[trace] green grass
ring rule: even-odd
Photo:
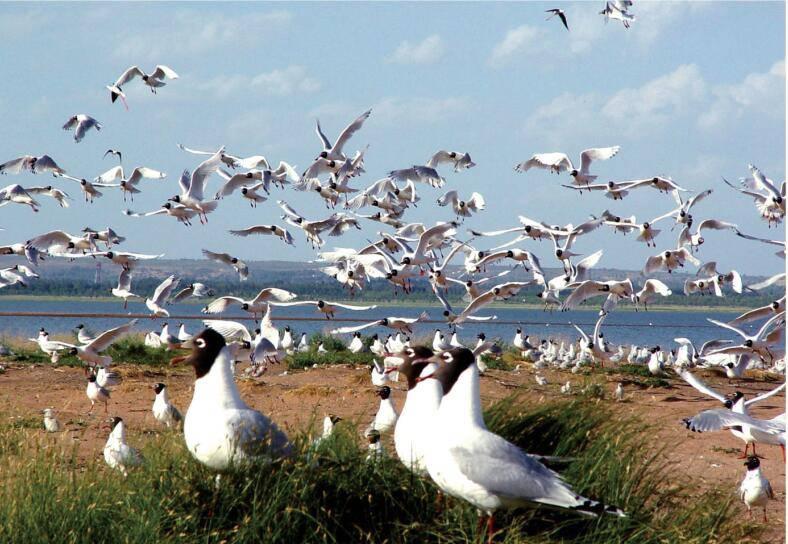
[[[164,433],[151,438],[142,450],[147,462],[124,479],[93,455],[81,465],[68,447],[56,447],[56,438],[22,428],[0,427],[0,543],[87,542],[276,542],[321,543],[370,542],[455,544],[482,541],[476,533],[477,512],[460,500],[450,499],[441,507],[431,482],[414,477],[394,457],[377,464],[366,464],[357,434],[347,426],[339,425],[330,445],[308,454],[309,438],[298,437],[299,454],[292,460],[261,464],[225,475],[218,489],[212,473],[190,458],[177,434]],[[731,506],[732,493],[712,491],[699,495],[687,478],[666,479],[667,465],[642,423],[614,420],[606,408],[588,403],[562,402],[525,412],[514,398],[494,405],[485,416],[491,428],[534,453],[568,456],[574,459],[562,472],[577,491],[625,508],[630,517],[588,519],[566,512],[535,508],[499,514],[497,542],[518,543],[637,544],[739,542],[758,536],[736,523]],[[130,442],[135,446],[143,439],[131,429]]]
[[[658,387],[667,388],[671,387],[669,382],[663,378],[652,375],[647,366],[643,365],[622,364],[605,370],[609,374],[620,374],[627,377],[626,383],[631,383],[643,387]]]

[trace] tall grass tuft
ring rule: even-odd
[[[0,542],[18,543],[67,542],[255,542],[342,543],[346,542],[439,543],[481,542],[475,510],[460,500],[450,499],[441,504],[432,483],[414,476],[393,457],[367,464],[357,433],[341,423],[330,440],[316,449],[304,435],[297,438],[299,454],[292,459],[268,464],[260,463],[224,475],[217,487],[213,474],[191,459],[177,434],[163,433],[148,440],[142,450],[147,462],[124,478],[97,458],[80,463],[63,436],[44,436],[28,429],[4,427],[0,433]],[[636,421],[613,418],[609,409],[592,403],[564,402],[526,411],[512,398],[490,407],[485,418],[491,428],[531,452],[570,458],[562,473],[578,492],[623,507],[629,515],[624,519],[608,517],[589,519],[564,511],[532,508],[499,514],[497,542],[512,543],[654,544],[673,543],[744,542],[745,529],[734,521],[730,493],[707,492],[700,496],[686,477],[666,479],[667,465],[660,448],[649,437],[649,429]],[[141,444],[143,435],[131,433],[131,445]]]

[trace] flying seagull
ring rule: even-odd
[[[547,13],[552,13],[552,15],[548,16],[546,20],[549,20],[557,15],[567,30],[569,29],[565,13],[563,10],[556,8],[544,11]]]

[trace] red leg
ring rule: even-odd
[[[740,456],[737,458],[742,459],[747,458],[748,454],[749,447],[749,443],[746,443],[744,453]]]
[[[487,526],[488,544],[492,544],[494,535],[495,533],[494,520],[494,516],[492,515],[491,514],[488,518],[487,522]]]
[[[763,522],[766,523],[768,522],[766,510],[766,507],[764,507],[763,510]]]
[[[785,445],[782,445],[781,443],[780,447],[781,447],[783,462],[784,464],[786,461],[786,450]]]

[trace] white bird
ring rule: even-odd
[[[153,294],[150,298],[146,298],[145,304],[155,317],[169,317],[169,312],[164,307],[173,291],[177,286],[180,280],[176,279],[175,275],[170,275],[158,285]]]
[[[440,150],[435,153],[432,156],[426,164],[427,167],[432,168],[436,168],[442,164],[451,164],[455,172],[459,172],[465,169],[469,169],[476,165],[471,159],[470,154],[453,151]]]
[[[218,204],[218,200],[205,200],[204,195],[208,178],[218,170],[221,163],[221,158],[225,147],[221,147],[218,151],[204,161],[190,174],[188,170],[184,170],[179,180],[179,186],[181,193],[169,199],[176,203],[181,204],[196,211],[201,223],[207,223],[207,214],[215,210]]]
[[[104,153],[103,158],[106,158],[107,155],[113,155],[117,157],[119,161],[119,164],[122,164],[122,151],[113,149],[109,149]]]
[[[767,317],[772,317],[773,315],[785,313],[785,303],[786,297],[783,297],[769,304],[744,313],[739,316],[728,323],[737,327],[748,322],[761,319]]]
[[[146,74],[136,66],[132,66],[126,69],[116,81],[111,85],[105,86],[110,92],[111,102],[114,103],[119,96],[127,109],[128,109],[125,99],[125,94],[122,88],[127,83],[131,81],[136,77],[140,77],[144,84],[150,88],[151,92],[155,94],[157,89],[166,85],[163,79],[176,79],[179,77],[177,73],[166,65],[157,65],[152,73]]]
[[[615,399],[620,402],[624,400],[625,396],[624,388],[622,383],[618,383],[615,389],[614,396],[615,394]]]
[[[0,174],[18,174],[24,171],[29,171],[34,174],[43,173],[51,173],[56,176],[66,174],[65,170],[58,166],[56,162],[48,155],[35,156],[31,155],[24,155],[24,156],[13,159],[0,164]]]
[[[697,251],[701,245],[706,241],[702,234],[703,229],[718,230],[728,230],[737,231],[738,226],[732,223],[727,222],[714,219],[706,219],[699,224],[694,234],[690,232],[691,223],[683,228],[679,235],[678,242],[679,247],[686,245],[690,245],[693,250]]]
[[[44,420],[43,418],[44,427],[47,432],[60,432],[60,424],[56,418],[54,410],[51,408],[47,408],[43,410]]]
[[[786,241],[782,240],[771,240],[763,238],[753,236],[743,233],[737,229],[735,229],[735,232],[739,237],[771,245],[775,245],[781,248],[779,251],[775,252],[775,255],[782,259],[786,259]],[[30,191],[29,187],[27,191]]]
[[[654,256],[648,258],[642,272],[645,275],[649,275],[655,272],[663,270],[671,273],[678,268],[684,267],[684,263],[688,261],[696,266],[700,265],[700,261],[694,257],[688,249],[684,247],[680,247],[675,250],[669,250],[661,252]]]
[[[764,360],[770,362],[775,358],[770,348],[776,345],[784,345],[783,333],[785,329],[785,320],[783,315],[778,314],[772,317],[762,325],[762,327],[754,334],[750,334],[746,332],[734,325],[707,318],[709,322],[734,332],[743,338],[743,342],[738,345],[724,347],[711,352],[710,355],[715,354],[737,355],[746,354],[756,354]]]
[[[230,352],[222,335],[211,329],[205,329],[192,340],[192,354],[185,360],[194,367],[196,377],[193,397],[184,421],[184,436],[188,450],[198,461],[215,470],[224,470],[230,467],[261,456],[276,457],[290,455],[292,448],[285,434],[271,421],[260,412],[250,409],[241,398],[233,378]]]
[[[70,355],[74,355],[92,366],[103,366],[112,362],[111,357],[100,354],[115,342],[130,332],[133,327],[136,323],[136,318],[126,324],[113,328],[107,330],[101,333],[88,344],[78,346],[69,343],[57,341],[50,341],[53,347],[57,347],[68,350]]]
[[[397,422],[398,414],[391,398],[391,388],[388,386],[383,386],[377,390],[375,394],[381,398],[379,407],[374,419],[369,428],[379,431],[382,435],[393,432]]]
[[[621,9],[621,6],[625,4],[625,2],[619,1],[607,1],[604,9],[599,14],[605,15],[605,24],[609,19],[621,21],[625,28],[630,28],[631,22],[635,21],[635,16],[631,14],[625,9]]]
[[[525,172],[534,167],[548,170],[557,174],[563,171],[568,171],[572,177],[574,185],[588,185],[595,181],[598,176],[590,174],[589,168],[594,160],[607,160],[615,156],[620,151],[620,146],[603,148],[593,148],[582,151],[580,155],[581,166],[579,170],[574,166],[567,154],[558,152],[535,154],[528,160],[516,165],[515,170],[519,172]]]
[[[107,187],[117,186],[122,190],[124,202],[125,201],[127,192],[133,202],[133,195],[142,192],[136,187],[142,179],[162,179],[166,177],[166,174],[148,167],[140,166],[133,169],[130,175],[126,177],[122,166],[115,166],[94,179],[94,186]],[[112,184],[118,180],[119,184]]]
[[[558,16],[565,28],[569,30],[566,16],[564,11],[560,9],[555,8],[551,9],[545,11],[552,14],[545,19],[548,20],[556,16]]]
[[[586,300],[598,296],[606,296],[615,295],[618,299],[631,298],[634,294],[634,288],[630,279],[619,281],[614,280],[604,281],[587,280],[579,283],[566,285],[568,289],[573,289],[571,294],[565,299],[560,308],[563,311],[574,309]]]
[[[760,460],[755,456],[750,456],[744,464],[747,468],[747,472],[741,483],[739,491],[740,498],[748,508],[748,516],[751,516],[752,507],[759,506],[763,508],[763,522],[767,523],[766,507],[769,500],[774,500],[775,498],[772,488],[768,479],[761,473],[760,464]]]
[[[437,188],[442,187],[445,183],[445,179],[438,173],[436,169],[428,166],[415,165],[409,168],[395,170],[388,172],[388,179],[400,182],[405,182],[424,183]]]
[[[79,142],[82,140],[85,134],[90,128],[94,128],[99,132],[103,127],[97,120],[90,116],[85,114],[78,114],[69,118],[62,128],[67,131],[74,129],[74,141]]]
[[[126,436],[125,425],[122,418],[114,416],[111,420],[111,431],[103,450],[103,454],[105,461],[111,468],[116,469],[122,472],[124,476],[128,476],[128,468],[140,465],[143,460],[139,451],[127,445]]]
[[[157,383],[152,386],[155,393],[155,398],[153,403],[152,410],[155,419],[169,428],[177,427],[181,422],[183,418],[179,410],[171,402],[168,395],[168,390],[165,384],[161,383]]]
[[[268,309],[270,301],[278,301],[282,303],[295,299],[297,295],[284,289],[274,288],[262,288],[254,298],[247,300],[239,297],[229,296],[220,297],[214,300],[203,309],[203,313],[213,314],[216,313],[222,313],[232,306],[237,305],[242,309],[252,314],[256,320],[257,314],[264,314]]]
[[[638,310],[639,305],[643,304],[644,308],[648,311],[648,304],[654,300],[659,296],[668,297],[673,293],[664,282],[654,278],[645,280],[642,288],[631,296],[632,301]]]
[[[238,273],[240,281],[244,281],[248,278],[249,272],[248,265],[243,261],[227,253],[218,253],[203,249],[202,251],[203,255],[207,258],[230,266]]]
[[[124,267],[121,271],[118,281],[117,287],[112,288],[111,292],[113,296],[123,299],[124,303],[124,309],[127,309],[128,299],[131,298],[144,298],[140,295],[136,294],[131,291],[131,283],[132,277],[131,270]]]
[[[343,149],[348,140],[362,127],[365,121],[370,115],[372,110],[371,109],[364,112],[346,127],[341,132],[333,144],[328,139],[322,131],[319,120],[316,120],[316,132],[321,141],[323,149],[319,154],[318,158],[343,161],[347,158],[343,151]]]
[[[315,307],[315,310],[325,315],[326,319],[330,319],[335,317],[335,313],[338,308],[356,311],[362,311],[371,310],[377,308],[377,305],[364,306],[343,304],[335,302],[320,300],[300,300],[302,301],[282,302],[272,302],[271,305],[276,306],[299,306],[306,305]]]
[[[362,352],[366,350],[363,340],[361,338],[361,334],[357,332],[358,333],[354,333],[353,338],[348,346],[348,350],[352,353],[358,353]]]
[[[110,370],[108,361],[104,361],[98,368],[96,372],[96,382],[99,387],[106,388],[117,386],[122,382],[122,376],[116,371]]]
[[[273,235],[278,237],[288,245],[294,245],[294,239],[288,230],[278,225],[257,225],[242,229],[229,231],[230,234],[241,237],[246,237],[252,235]]]
[[[39,212],[40,203],[33,198],[27,190],[18,184],[12,184],[0,189],[0,207],[12,203],[27,205],[35,212]]]
[[[441,366],[430,376],[439,381],[443,390],[443,396],[431,429],[432,436],[426,459],[428,471],[434,482],[446,493],[467,501],[488,517],[488,536],[493,534],[493,515],[497,510],[514,508],[534,503],[575,510],[590,515],[609,513],[622,516],[624,512],[578,495],[555,473],[511,443],[488,430],[484,423],[479,392],[479,375],[473,352],[463,348],[457,348],[434,358]]]
[[[98,385],[95,374],[91,372],[88,377],[88,383],[86,389],[86,394],[91,403],[91,407],[88,413],[91,413],[94,407],[96,402],[103,403],[105,408],[105,414],[108,411],[107,406],[110,396],[110,392],[104,388]]]
[[[457,216],[464,217],[469,217],[473,214],[485,209],[485,201],[482,195],[477,192],[473,192],[468,200],[460,200],[457,190],[451,190],[440,197],[437,202],[439,206],[445,206],[450,205]]]
[[[214,291],[208,288],[205,284],[197,282],[193,282],[183,289],[171,297],[168,303],[173,304],[179,303],[189,298],[200,298],[212,296],[214,295]]]
[[[331,330],[329,334],[346,334],[356,332],[368,328],[378,326],[387,327],[399,332],[411,334],[413,333],[412,325],[424,320],[429,319],[429,314],[425,311],[415,318],[389,317],[356,326],[342,327]]]
[[[86,252],[90,251],[94,252],[98,250],[95,243],[95,235],[88,233],[82,236],[74,236],[62,230],[54,230],[30,239],[27,244],[41,251],[45,251],[51,254],[71,254],[79,252]]]

